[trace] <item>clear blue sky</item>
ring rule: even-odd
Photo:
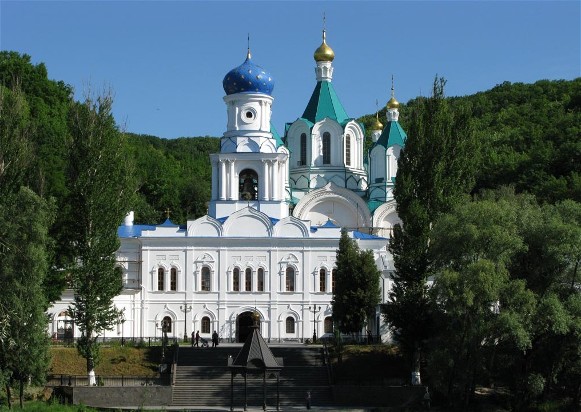
[[[427,96],[436,73],[448,79],[446,95],[465,95],[488,89],[504,81],[529,83],[542,79],[572,79],[580,76],[580,1],[574,1],[283,1],[18,1],[0,0],[0,49],[29,54],[34,63],[45,62],[51,79],[62,80],[74,87],[76,96],[79,100],[88,86],[97,91],[107,86],[115,92],[114,112],[117,122],[128,131],[169,138],[204,135],[219,136],[225,131],[226,117],[222,79],[229,70],[243,62],[250,32],[253,61],[269,71],[275,80],[273,114],[273,123],[281,134],[285,124],[302,115],[315,84],[313,52],[321,43],[322,15],[326,14],[327,39],[335,54],[333,82],[343,104],[351,118],[374,112],[376,98],[381,106],[389,99],[390,77],[394,74],[398,101],[405,102],[421,93]]]

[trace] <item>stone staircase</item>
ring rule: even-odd
[[[229,406],[231,393],[231,377],[227,362],[228,354],[235,358],[242,347],[238,346],[220,346],[216,348],[180,348],[175,383],[172,393],[172,406]],[[321,347],[271,347],[274,356],[284,360],[284,366],[280,373],[280,406],[296,406],[305,404],[305,393],[310,390],[313,405],[333,405],[333,399],[326,368],[322,362]],[[263,374],[253,375],[249,374],[247,378],[247,405],[255,408],[263,405]],[[277,382],[275,376],[267,374],[266,384],[267,406],[270,409],[276,406],[277,396]],[[244,406],[244,377],[238,374],[234,379],[234,407]]]

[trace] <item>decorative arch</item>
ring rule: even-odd
[[[358,228],[361,227],[369,227],[371,223],[371,216],[367,205],[361,197],[349,190],[338,186],[333,183],[329,183],[324,187],[313,191],[304,196],[294,208],[293,215],[301,220],[310,220],[315,224],[323,224],[329,219],[336,221],[342,227]],[[318,221],[310,216],[314,210],[319,215],[325,217],[324,221]],[[338,205],[345,216],[339,217],[333,216],[334,210]]]
[[[311,149],[313,154],[311,158],[313,166],[332,166],[339,165],[342,161],[343,144],[339,143],[342,141],[343,129],[341,125],[334,120],[329,118],[325,118],[313,126],[312,133],[312,140]],[[329,163],[325,163],[323,157],[324,142],[323,141],[325,133],[329,133],[330,144],[329,153],[330,158]]]
[[[213,217],[206,215],[188,223],[186,236],[191,237],[219,237],[223,236],[223,228],[221,223]]]
[[[395,224],[401,224],[401,220],[400,220],[396,210],[396,203],[394,199],[379,206],[375,211],[373,217],[373,226],[376,230],[376,234],[383,237],[388,238],[392,238],[392,230]]]
[[[234,213],[228,218],[224,224],[224,236],[231,237],[272,237],[273,227],[270,218],[265,214],[251,207],[247,207]]]
[[[266,312],[264,312],[260,309],[250,305],[245,305],[243,306],[237,307],[236,309],[231,312],[229,317],[229,321],[234,322],[236,322],[237,317],[241,314],[245,312],[257,312],[260,316],[260,321],[263,322],[267,322],[271,319],[267,316]]]
[[[309,228],[299,219],[293,216],[289,216],[282,219],[274,225],[273,230],[273,236],[278,237],[306,238],[309,237]]]

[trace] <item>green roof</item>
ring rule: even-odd
[[[346,122],[349,118],[337,95],[331,82],[327,81],[319,81],[316,86],[305,110],[302,116],[302,118],[306,119],[313,123],[320,121],[326,118],[332,119],[340,123]]]
[[[270,126],[270,131],[277,143],[277,148],[283,145],[283,142],[278,132],[272,123],[271,121]]]
[[[377,142],[376,145],[381,145],[386,148],[396,145],[399,145],[400,147],[404,147],[405,141],[407,139],[407,135],[401,127],[397,121],[390,121],[384,129]]]

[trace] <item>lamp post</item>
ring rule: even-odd
[[[321,306],[314,305],[312,308],[309,305],[309,312],[310,310],[313,314],[313,343],[316,343],[317,338],[316,331],[316,322],[317,322],[316,318],[316,314],[321,310]]]
[[[192,307],[193,306],[185,304],[187,305],[180,306],[180,311],[181,309],[184,313],[184,340],[186,343],[188,338],[187,331],[187,313],[192,310]]]

